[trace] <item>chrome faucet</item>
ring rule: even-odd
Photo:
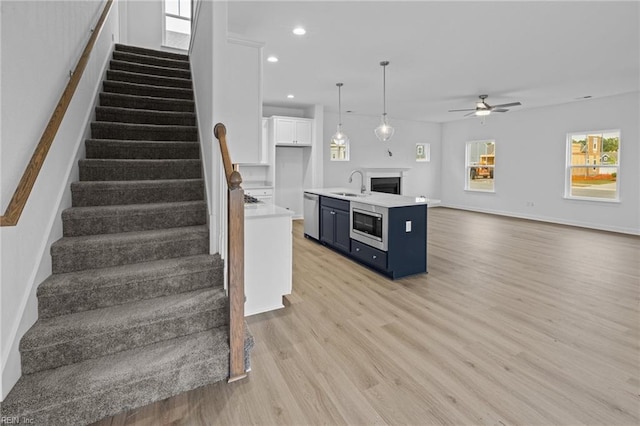
[[[364,184],[364,177],[362,171],[358,170],[355,170],[351,172],[348,182],[351,183],[352,183],[353,179],[353,175],[356,173],[359,173],[361,177],[361,186],[360,190],[363,195],[366,190],[366,188]]]

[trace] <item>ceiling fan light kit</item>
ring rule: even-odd
[[[337,130],[335,134],[331,137],[331,143],[340,146],[347,144],[350,141],[346,134],[342,131],[341,108],[341,88],[343,85],[343,83],[337,83],[339,99],[339,122],[337,126]]]
[[[490,115],[493,112],[505,112],[509,111],[507,107],[519,106],[522,104],[519,102],[515,102],[503,104],[495,105],[490,105],[485,101],[488,95],[484,94],[483,95],[479,95],[480,101],[476,103],[476,107],[473,109],[461,109],[449,110],[449,112],[453,112],[472,111],[467,114],[463,115],[465,117],[473,115],[483,117]]]
[[[389,65],[389,61],[383,61],[379,63],[383,68],[383,112],[380,124],[374,131],[375,134],[378,139],[383,142],[389,140],[393,136],[394,132],[394,128],[390,126],[387,119],[386,106],[386,66]]]

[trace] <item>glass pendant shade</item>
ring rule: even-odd
[[[337,130],[335,134],[331,137],[331,143],[340,146],[347,144],[349,140],[348,136],[342,131],[341,108],[341,88],[343,85],[343,83],[337,83],[336,86],[338,87],[339,95],[339,123],[337,126]]]
[[[394,132],[394,128],[388,124],[387,119],[386,113],[382,115],[380,125],[373,131],[378,139],[383,142],[389,140],[393,136]]]
[[[394,128],[390,126],[387,119],[386,106],[386,66],[389,65],[389,61],[383,61],[379,63],[383,68],[383,112],[380,125],[374,130],[375,135],[380,141],[384,142],[388,140],[393,136],[394,132]]]
[[[332,144],[339,145],[339,146],[347,144],[349,140],[348,136],[343,132],[342,131],[341,124],[338,124],[336,133],[332,136],[331,141]]]

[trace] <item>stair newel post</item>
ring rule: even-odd
[[[230,177],[230,185],[228,193],[228,270],[229,278],[228,282],[229,304],[230,344],[230,382],[246,377],[244,361],[244,304],[245,300],[244,289],[244,192],[240,185],[242,181],[241,174],[234,170]]]
[[[223,164],[228,187],[227,212],[227,238],[228,248],[227,252],[228,272],[229,322],[230,368],[228,381],[232,382],[246,377],[244,345],[244,304],[245,300],[244,289],[244,192],[241,186],[242,178],[239,172],[233,170],[226,142],[226,128],[221,122],[214,127],[214,135],[219,141]]]

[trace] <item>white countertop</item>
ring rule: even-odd
[[[273,189],[273,184],[269,183],[270,182],[258,181],[249,181],[245,182],[243,181],[241,185],[244,189]]]
[[[292,211],[275,205],[270,203],[254,203],[250,204],[248,202],[245,206],[244,215],[245,213],[245,220],[250,219],[285,216],[286,217],[291,217],[295,214]]]
[[[439,204],[440,200],[421,197],[413,197],[391,194],[375,192],[367,192],[363,195],[353,189],[343,188],[320,188],[318,189],[305,189],[304,192],[350,201],[380,206],[388,208],[412,206],[413,205],[430,205]],[[353,194],[357,194],[357,196],[345,196],[334,193],[341,192]]]

